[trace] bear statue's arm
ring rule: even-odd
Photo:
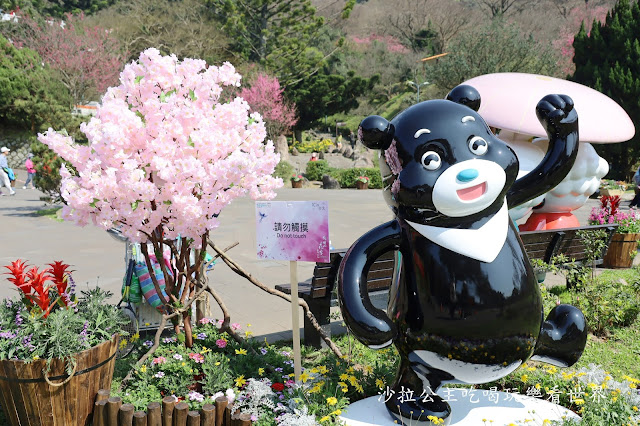
[[[367,275],[370,267],[377,258],[382,254],[389,251],[398,249],[400,240],[400,226],[396,220],[392,220],[373,229],[361,237],[350,247],[341,263],[338,275],[338,298],[344,321],[352,333],[363,343],[373,348],[380,348],[390,345],[395,338],[397,333],[396,328],[384,312],[374,307],[369,298],[367,288]]]
[[[571,98],[565,95],[547,95],[536,105],[536,115],[546,131],[549,141],[549,147],[542,161],[536,168],[513,184],[507,194],[508,207],[512,208],[547,192],[552,189],[562,181],[572,168],[577,155],[579,139],[578,134],[578,116]]]

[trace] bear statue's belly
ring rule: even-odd
[[[412,361],[425,364],[436,369],[442,369],[452,376],[443,381],[481,383],[496,379],[509,373],[532,355],[542,322],[542,303],[538,286],[515,232],[510,229],[504,245],[494,262],[487,263],[463,256],[434,244],[414,231],[405,228],[403,242],[400,247],[401,267],[390,295],[388,314],[401,331],[395,345]]]

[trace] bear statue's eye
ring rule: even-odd
[[[439,154],[433,151],[428,151],[423,154],[421,161],[425,169],[431,171],[436,170],[440,167],[442,162]]]
[[[483,138],[478,136],[473,136],[469,141],[469,148],[472,153],[476,155],[483,155],[487,152],[488,148],[488,143]]]

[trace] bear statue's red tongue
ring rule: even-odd
[[[475,199],[483,195],[486,191],[486,182],[481,183],[472,187],[457,190],[457,193],[460,199],[464,201],[470,201]]]

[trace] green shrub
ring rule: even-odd
[[[351,188],[356,186],[356,179],[360,176],[366,176],[370,178],[368,187],[374,189],[378,189],[382,188],[382,180],[381,175],[379,170],[374,168],[355,168],[351,169],[342,170],[340,174],[338,179],[340,183],[341,187],[346,188],[347,187]]]
[[[554,287],[547,293],[542,292],[545,299],[545,309],[547,313],[557,302],[571,304],[579,308],[584,313],[590,332],[596,335],[605,336],[614,328],[628,326],[634,322],[640,312],[640,284],[636,281],[631,284],[627,284],[623,281],[614,277],[606,278],[598,276],[593,285],[568,290],[561,286]]]
[[[316,161],[311,161],[307,163],[305,174],[306,178],[310,181],[321,181],[324,174],[329,174],[331,168],[329,166],[327,160],[318,160]]]
[[[326,152],[329,147],[333,145],[332,141],[328,139],[323,139],[325,140],[307,141],[301,142],[296,140],[290,148],[290,150],[294,147],[301,153]]]
[[[286,181],[294,174],[294,166],[289,163],[285,161],[280,161],[276,166],[274,171],[273,176],[281,178]]]

